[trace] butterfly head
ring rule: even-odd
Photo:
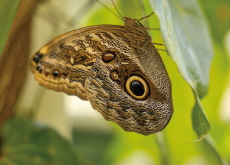
[[[144,30],[146,28],[141,24],[139,20],[130,18],[128,17],[124,17],[125,25],[123,26],[131,28],[129,27],[139,27],[137,28],[143,27]]]

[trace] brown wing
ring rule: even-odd
[[[62,91],[70,95],[76,95],[82,99],[87,100],[84,87],[85,83],[85,79],[89,76],[89,71],[91,67],[95,62],[96,58],[100,58],[102,51],[106,49],[106,42],[116,37],[113,33],[125,33],[125,30],[123,26],[111,25],[98,25],[96,26],[91,26],[75,30],[72,31],[57,37],[42,47],[36,54],[32,56],[29,64],[30,70],[34,73],[35,77],[39,84],[49,89],[52,89],[58,91]]]
[[[45,87],[58,91],[62,91],[70,95],[76,95],[82,99],[89,100],[94,109],[98,111],[103,115],[105,119],[115,122],[127,131],[137,132],[146,135],[160,131],[166,126],[170,119],[173,112],[171,93],[171,85],[170,80],[158,52],[151,42],[151,38],[144,27],[138,21],[129,18],[125,18],[125,26],[107,25],[102,25],[87,27],[67,33],[57,38],[50,42],[38,51],[32,58],[30,62],[30,67],[38,82]]]

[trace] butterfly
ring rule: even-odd
[[[47,88],[60,92],[64,92],[69,95],[75,95],[83,100],[88,100],[94,109],[100,112],[106,120],[115,122],[125,130],[146,135],[152,134],[163,130],[170,120],[173,113],[173,109],[171,93],[171,83],[163,62],[146,29],[138,20],[127,17],[124,17],[124,26],[114,25],[100,25],[90,26],[74,30],[57,37],[45,45],[32,56],[29,63],[29,67],[38,83]]]

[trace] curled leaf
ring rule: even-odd
[[[210,125],[203,109],[199,100],[207,93],[207,89],[209,80],[209,75],[210,67],[213,56],[213,52],[209,31],[207,26],[206,21],[196,0],[188,0],[184,1],[178,0],[164,0],[160,1],[156,0],[149,0],[151,5],[153,9],[157,14],[160,21],[161,30],[164,42],[168,51],[170,55],[176,63],[179,70],[184,79],[189,83],[193,91],[196,102],[193,111],[192,118],[193,128],[197,135],[200,141],[210,130]]]

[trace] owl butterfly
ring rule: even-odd
[[[106,120],[112,121],[121,126],[124,130],[148,135],[162,130],[170,120],[173,110],[171,95],[171,83],[163,63],[157,50],[151,42],[151,38],[146,29],[138,20],[126,17],[124,17],[124,26],[112,25],[98,25],[81,28],[59,36],[48,43],[44,46],[31,58],[29,66],[39,84],[49,89],[65,93],[69,95],[75,95],[84,100],[89,100],[93,108],[101,113]]]

